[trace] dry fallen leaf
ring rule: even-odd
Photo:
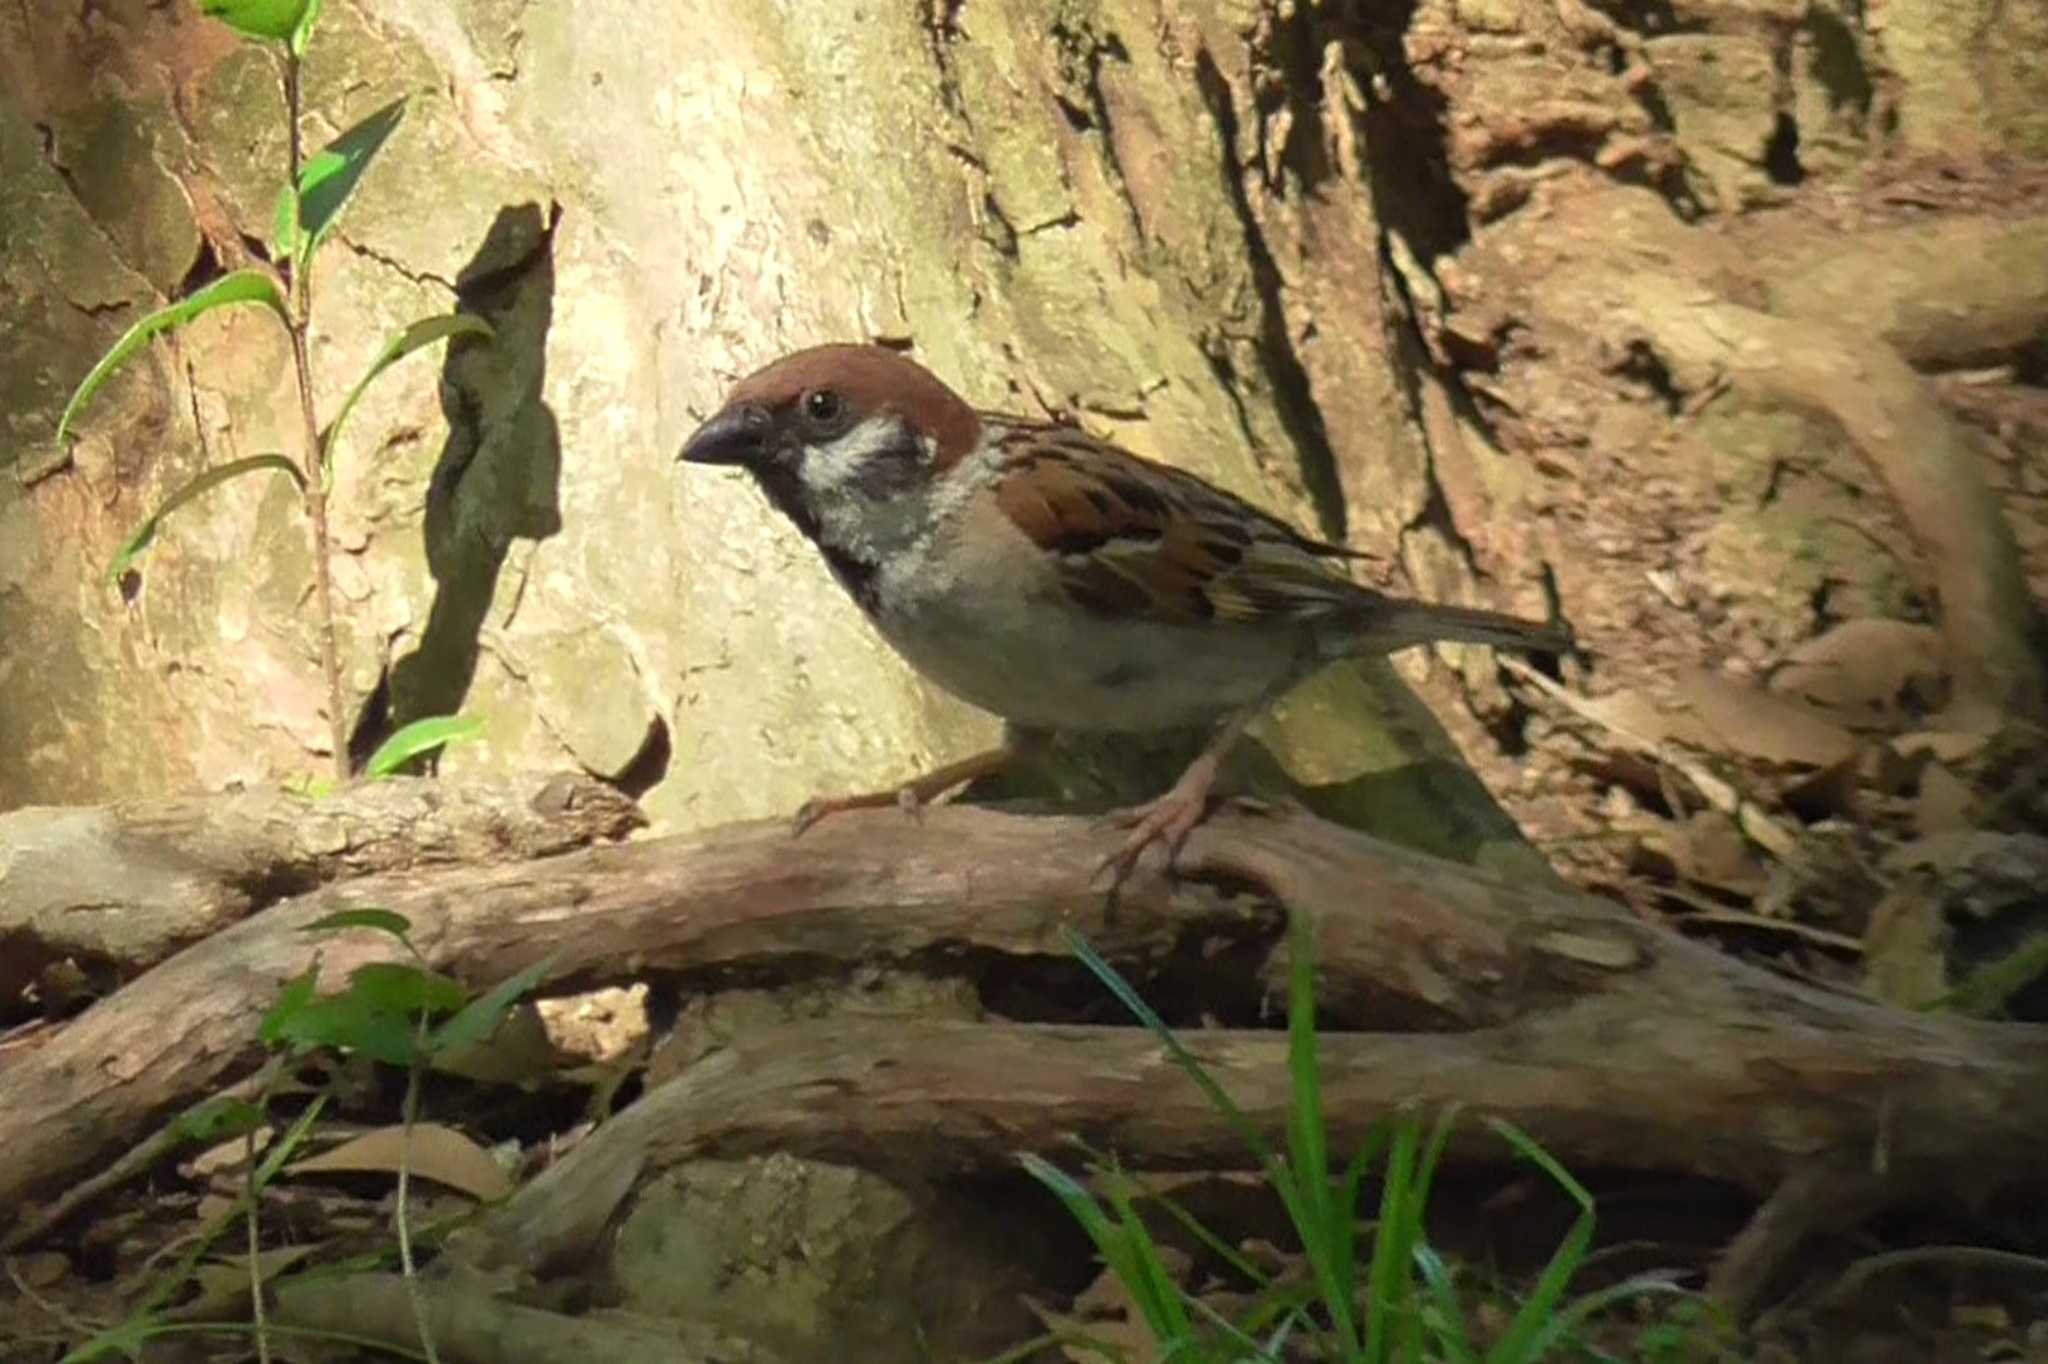
[[[1712,812],[1699,812],[1680,825],[1671,826],[1667,832],[1669,852],[1679,876],[1696,883],[1715,887],[1742,896],[1753,896],[1762,890],[1767,870],[1729,818]]]
[[[250,1303],[251,1268],[247,1259],[207,1261],[195,1267],[191,1276],[198,1293],[167,1314],[171,1319],[184,1321],[233,1320],[246,1316]],[[256,1278],[264,1283],[311,1255],[316,1248],[306,1244],[264,1250],[256,1259]]]
[[[1853,760],[1859,746],[1855,736],[1814,708],[1789,697],[1773,695],[1701,669],[1685,669],[1676,679],[1675,694],[1705,737],[1704,745],[1756,761],[1803,767],[1830,768]]]
[[[1922,730],[1900,735],[1892,741],[1892,747],[1909,758],[1925,753],[1942,762],[1952,764],[1966,763],[1986,748],[1992,736],[1980,731],[1938,730]]]
[[[413,1126],[410,1165],[412,1173],[488,1202],[505,1197],[513,1190],[510,1179],[484,1149],[458,1131],[436,1123],[420,1123]],[[341,1171],[367,1171],[398,1172],[406,1129],[396,1125],[373,1130],[318,1155],[293,1163],[287,1171],[294,1175]]]
[[[1847,621],[1796,648],[1769,680],[1772,691],[1819,706],[1844,723],[1866,727],[1895,725],[1908,715],[1938,709],[1948,689],[1941,635],[1933,627],[1895,620],[1867,618]]]
[[[1974,796],[1970,787],[1946,767],[1937,763],[1929,763],[1922,773],[1913,809],[1916,832],[1922,836],[1967,828]]]

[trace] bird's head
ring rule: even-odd
[[[833,504],[850,501],[876,504],[924,487],[971,452],[981,436],[981,422],[973,408],[927,370],[900,354],[878,346],[835,344],[804,350],[775,361],[736,384],[724,404],[683,445],[678,459],[691,463],[737,465],[749,469],[785,513],[815,526]]]

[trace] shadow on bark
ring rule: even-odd
[[[448,347],[440,391],[449,432],[428,487],[424,520],[425,550],[437,591],[417,647],[391,665],[358,716],[349,748],[356,771],[385,738],[413,720],[458,712],[475,676],[482,630],[509,553],[517,540],[541,541],[562,529],[559,495],[561,453],[557,418],[544,400],[547,337],[554,305],[553,233],[560,206],[529,203],[501,209],[475,255],[456,280],[457,305],[488,320],[496,331],[495,343],[458,342]],[[503,615],[516,609],[516,593]]]

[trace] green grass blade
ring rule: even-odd
[[[298,263],[302,270],[332,229],[343,207],[353,194],[369,164],[403,118],[408,100],[402,97],[387,104],[347,130],[309,159],[301,171],[299,188]]]
[[[1171,1351],[1183,1348],[1194,1338],[1193,1326],[1180,1290],[1167,1269],[1150,1232],[1125,1189],[1113,1186],[1108,1195],[1117,1215],[1117,1225],[1127,1267],[1120,1273],[1156,1338]]]
[[[1339,1359],[1356,1358],[1361,1350],[1354,1302],[1356,1283],[1352,1206],[1340,1206],[1332,1185],[1322,1104],[1316,1027],[1312,921],[1304,914],[1291,915],[1288,1026],[1288,1063],[1291,1087],[1287,1132],[1293,1196],[1287,1200],[1329,1316]]]
[[[275,1177],[284,1164],[292,1158],[303,1144],[325,1107],[328,1096],[318,1094],[280,1138],[267,1150],[252,1179],[252,1187],[259,1191],[266,1187]]]
[[[1215,1328],[1218,1334],[1236,1345],[1237,1349],[1227,1356],[1232,1364],[1241,1364],[1245,1361],[1261,1364],[1268,1360],[1278,1364],[1278,1358],[1242,1327],[1228,1319],[1201,1297],[1187,1293],[1185,1300],[1188,1306]]]
[[[1093,1242],[1105,1265],[1124,1286],[1159,1342],[1180,1338],[1174,1334],[1171,1313],[1178,1312],[1184,1328],[1186,1318],[1154,1250],[1149,1267],[1143,1251],[1152,1247],[1141,1225],[1135,1243],[1127,1222],[1111,1218],[1088,1190],[1056,1166],[1030,1153],[1020,1153],[1018,1158],[1028,1173],[1053,1193]]]
[[[1383,1121],[1374,1123],[1368,1130],[1364,1140],[1346,1168],[1340,1187],[1341,1206],[1350,1217],[1355,1220],[1363,1181],[1378,1158],[1381,1150],[1389,1141],[1390,1125]]]
[[[1487,1125],[1511,1145],[1516,1152],[1539,1166],[1581,1207],[1581,1213],[1550,1258],[1534,1286],[1517,1311],[1508,1329],[1487,1354],[1487,1364],[1525,1364],[1541,1357],[1539,1340],[1558,1312],[1570,1282],[1583,1263],[1594,1233],[1595,1213],[1592,1195],[1544,1150],[1515,1126],[1498,1119],[1487,1119]]]
[[[1416,1218],[1409,1206],[1419,1138],[1419,1122],[1411,1116],[1396,1120],[1385,1162],[1383,1189],[1369,1275],[1369,1290],[1364,1343],[1359,1358],[1381,1364],[1394,1357],[1394,1332],[1410,1308],[1409,1297],[1413,1286],[1408,1272],[1416,1237]]]
[[[1266,1290],[1246,1312],[1240,1324],[1248,1333],[1274,1326],[1274,1336],[1267,1341],[1265,1348],[1270,1352],[1275,1348],[1275,1341],[1281,1339],[1297,1325],[1313,1323],[1308,1311],[1316,1300],[1316,1292],[1310,1284],[1298,1283],[1276,1284]]]
[[[456,313],[417,320],[387,341],[349,393],[321,439],[323,479],[331,480],[332,461],[342,428],[365,391],[376,378],[397,361],[431,344],[459,335],[479,336],[487,340],[494,339],[494,332],[485,320],[470,314]]]
[[[1429,1140],[1419,1159],[1414,1183],[1413,1202],[1419,1213],[1426,1211],[1435,1173],[1438,1169],[1456,1120],[1462,1111],[1462,1105],[1452,1103],[1439,1113]]]
[[[303,490],[304,477],[294,463],[281,454],[269,453],[240,459],[205,471],[168,495],[130,535],[118,549],[107,569],[109,580],[118,585],[136,560],[153,541],[164,518],[174,511],[216,487],[240,476],[268,469],[285,474]]]
[[[1236,1248],[1212,1231],[1171,1197],[1163,1193],[1148,1191],[1145,1196],[1151,1198],[1178,1224],[1232,1269],[1262,1290],[1270,1287],[1270,1276],[1248,1259]]]
[[[1423,1323],[1435,1347],[1433,1353],[1451,1364],[1478,1364],[1479,1359],[1470,1342],[1455,1273],[1435,1250],[1425,1243],[1414,1247],[1413,1261],[1429,1302],[1422,1312]]]
[[[185,298],[149,314],[132,325],[99,360],[76,389],[60,417],[55,444],[63,450],[73,418],[99,390],[116,369],[140,351],[153,336],[183,325],[210,311],[235,304],[259,303],[270,308],[282,321],[288,318],[283,298],[269,275],[253,268],[231,272]]]
[[[1519,1128],[1503,1119],[1488,1117],[1485,1124],[1511,1146],[1519,1155],[1535,1164],[1564,1190],[1582,1208],[1590,1211],[1593,1207],[1593,1198],[1583,1185],[1578,1181],[1541,1146]]]
[[[445,745],[474,737],[482,728],[481,718],[458,715],[425,718],[406,725],[386,739],[371,756],[365,767],[366,775],[373,780],[388,778],[414,758]]]
[[[1665,1279],[1646,1277],[1626,1280],[1581,1296],[1552,1316],[1534,1338],[1528,1358],[1541,1360],[1594,1316],[1620,1303],[1644,1296],[1659,1295],[1692,1299],[1694,1291]]]
[[[1062,927],[1062,936],[1072,952],[1166,1048],[1171,1058],[1191,1078],[1231,1126],[1235,1133],[1265,1166],[1275,1165],[1274,1154],[1250,1121],[1150,1006],[1138,995],[1134,988],[1071,927]]]

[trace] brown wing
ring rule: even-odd
[[[1007,455],[995,489],[998,506],[1025,534],[1060,559],[1059,580],[1072,601],[1097,614],[1187,623],[1218,619],[1250,623],[1279,623],[1368,608],[1380,598],[1336,573],[1327,560],[1354,552],[1306,539],[1276,519],[1195,476],[1103,445],[1075,427],[1015,426],[1000,439]]]

